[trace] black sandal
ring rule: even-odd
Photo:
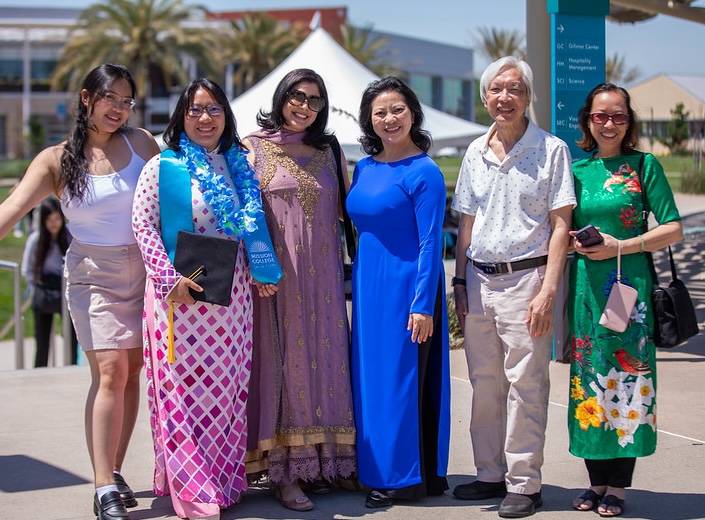
[[[383,508],[392,506],[393,502],[392,498],[377,490],[371,490],[367,496],[365,504],[369,508]]]
[[[598,508],[598,513],[600,517],[614,517],[622,515],[624,511],[625,507],[625,501],[616,497],[615,495],[606,495],[602,500],[599,505],[605,510],[601,512]],[[619,508],[618,512],[609,511],[609,507],[615,508]]]
[[[603,497],[591,489],[587,489],[581,494],[573,500],[582,500],[581,504],[576,506],[573,502],[573,508],[578,511],[590,511],[596,508],[600,503]],[[579,507],[586,502],[591,502],[591,507],[589,508]]]

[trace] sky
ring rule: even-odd
[[[346,6],[349,20],[353,26],[370,26],[376,30],[428,40],[475,48],[479,27],[519,30],[524,35],[526,31],[526,3],[546,5],[538,0],[402,0],[398,2],[371,0],[184,0],[188,4],[201,4],[213,11],[297,8],[304,7],[333,7]],[[628,68],[637,68],[640,72],[639,81],[661,74],[705,76],[705,60],[693,55],[705,48],[705,25],[660,15],[654,19],[636,24],[618,24],[606,21],[606,56],[618,54],[624,58]],[[48,7],[52,5],[51,0],[0,0],[0,6]],[[62,7],[84,8],[95,2],[88,0],[63,0]],[[475,72],[479,75],[489,63],[478,50],[475,54]],[[693,5],[705,8],[705,0],[696,0]]]

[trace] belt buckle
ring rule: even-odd
[[[481,263],[478,267],[486,274],[499,274],[498,269],[497,271],[498,264],[485,263]]]

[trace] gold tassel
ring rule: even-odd
[[[168,316],[168,346],[167,357],[168,363],[173,364],[175,361],[174,334],[174,303],[170,301],[169,305]]]

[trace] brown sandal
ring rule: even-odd
[[[284,507],[291,510],[298,511],[309,511],[314,508],[314,504],[305,494],[298,497],[292,500],[283,500],[280,489],[276,487],[275,495],[280,504]]]

